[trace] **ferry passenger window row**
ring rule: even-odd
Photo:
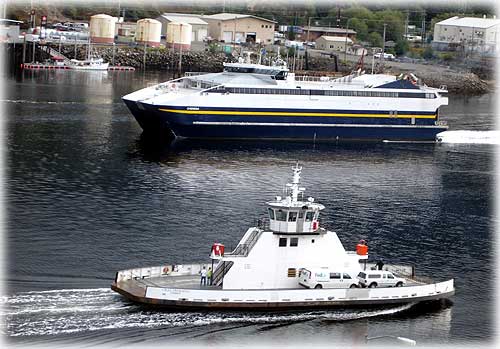
[[[245,88],[231,87],[229,88],[218,88],[211,91],[212,92],[224,92],[238,94],[266,94],[289,95],[306,95],[329,96],[343,96],[366,97],[406,98],[424,98],[431,99],[436,98],[435,93],[404,92],[378,91],[374,90],[368,91],[338,90],[310,90],[298,88],[294,89],[270,88]]]
[[[272,69],[258,68],[244,67],[225,67],[224,71],[228,72],[247,73],[261,74],[270,75],[278,75],[281,71],[282,70]]]

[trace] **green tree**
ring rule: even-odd
[[[361,41],[366,41],[368,36],[368,25],[361,19],[357,18],[353,18],[349,23],[349,27],[356,31],[356,38]]]
[[[373,47],[382,47],[383,43],[383,39],[381,35],[377,32],[372,32],[368,35],[367,40]]]
[[[428,59],[432,59],[434,56],[434,52],[431,46],[427,46],[423,52],[422,55],[423,58]]]
[[[342,17],[349,18],[355,18],[367,20],[371,20],[375,19],[374,17],[374,13],[368,9],[362,6],[354,6],[352,7],[347,9],[342,12]]]
[[[409,49],[409,44],[407,40],[401,39],[396,42],[395,51],[396,55],[401,56],[399,55],[404,55]]]
[[[387,24],[386,31],[386,41],[392,40],[396,42],[402,38],[404,33],[405,16],[402,12],[398,11],[390,10],[386,10],[380,11],[374,13],[378,23],[377,28],[383,28],[383,23]]]

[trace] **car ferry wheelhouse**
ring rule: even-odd
[[[412,74],[398,77],[384,74],[364,74],[358,71],[350,75],[339,78],[296,76],[288,70],[285,64],[269,66],[241,62],[237,63],[225,63],[223,73],[187,73],[184,77],[148,87],[124,96],[123,100],[145,132],[162,134],[167,131],[176,138],[211,139],[280,139],[322,141],[360,140],[417,141],[435,141],[436,134],[447,129],[447,125],[439,119],[439,107],[448,104],[446,87],[432,88],[425,85]]]

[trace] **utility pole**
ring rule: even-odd
[[[426,12],[427,11],[423,10],[422,27],[421,32],[422,42],[422,46],[425,46],[425,24],[426,16]]]
[[[23,48],[22,61],[23,65],[26,61],[26,35],[24,35],[23,44]]]
[[[409,10],[406,11],[405,29],[405,38],[407,41],[408,37],[408,33],[409,17]]]
[[[179,43],[180,47],[179,56],[179,63],[178,67],[179,71],[179,77],[181,77],[182,73],[182,43]],[[183,25],[181,24],[180,34],[180,38],[182,38],[182,33]]]
[[[341,12],[340,8],[337,4],[337,12],[336,25],[339,29],[340,28],[340,24],[341,18],[340,19]]]
[[[347,62],[347,57],[346,59],[347,53],[347,47],[348,31],[348,27],[350,19],[351,18],[349,18],[346,23],[346,28],[345,39],[344,56],[344,61]]]
[[[308,27],[307,32],[306,43],[309,42],[309,34],[311,23],[311,17],[309,17],[308,20]],[[307,49],[307,43],[306,45],[306,51]]]
[[[381,60],[382,62],[384,59],[385,50],[386,34],[386,30],[387,24],[385,23],[382,25],[384,26],[383,33],[383,40]]]
[[[144,41],[144,45],[143,58],[143,68],[145,71],[146,65],[146,41]],[[144,36],[142,35],[141,35],[144,40],[145,40]]]

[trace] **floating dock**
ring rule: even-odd
[[[20,65],[22,69],[37,70],[72,70],[71,66],[61,65],[40,64],[34,63],[25,63]],[[110,66],[106,69],[109,71],[135,71],[135,67],[123,66]]]

